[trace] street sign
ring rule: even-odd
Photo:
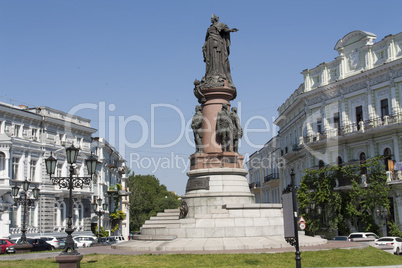
[[[303,230],[306,228],[306,224],[303,222],[302,221],[299,225],[299,227],[302,231]]]
[[[305,223],[305,221],[302,215],[299,220],[299,223]]]

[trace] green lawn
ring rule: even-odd
[[[96,268],[107,267],[185,267],[185,268],[198,267],[295,267],[294,252],[285,252],[287,253],[265,254],[183,254],[147,255],[99,255],[97,254],[85,255],[81,263],[81,268],[92,267]],[[402,264],[402,256],[396,256],[372,247],[362,249],[339,249],[310,252],[302,252],[302,267],[315,267],[370,266],[393,265]],[[52,259],[47,259],[23,261],[4,261],[0,262],[0,267],[44,267],[49,268],[58,266],[53,257]]]

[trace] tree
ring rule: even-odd
[[[376,223],[376,209],[384,209],[389,210],[388,187],[385,170],[380,157],[377,157],[366,161],[362,163],[340,167],[336,165],[324,167],[317,169],[306,170],[298,191],[298,200],[300,204],[301,213],[305,216],[307,228],[307,232],[313,233],[317,230],[336,229],[341,233],[346,234],[350,232],[349,227],[352,226],[359,230],[378,232],[379,227]],[[322,208],[322,213],[316,217],[311,217],[312,213],[305,213],[305,208],[310,206],[311,202]],[[349,185],[349,189],[339,190],[340,182],[343,181],[343,185]]]
[[[168,191],[165,185],[161,185],[158,179],[152,175],[137,175],[131,174],[129,178],[129,185],[131,193],[130,200],[130,230],[135,231],[139,231],[144,222],[152,216],[156,216],[158,212],[162,212],[166,209],[178,208],[181,205],[177,195]]]

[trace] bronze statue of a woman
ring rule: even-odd
[[[230,53],[229,47],[230,45],[230,32],[236,32],[239,30],[235,28],[230,29],[226,24],[219,22],[219,18],[213,13],[211,20],[211,26],[207,30],[205,41],[202,49],[203,51],[204,60],[206,63],[206,71],[204,79],[207,81],[211,80],[226,79],[230,87],[234,87],[231,76],[230,70],[230,66],[228,57]]]

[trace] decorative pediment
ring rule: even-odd
[[[363,31],[353,31],[344,36],[344,37],[337,42],[334,49],[338,51],[342,50],[346,47],[357,42],[361,42],[362,46],[367,45],[372,45],[374,41],[377,37],[375,34]]]

